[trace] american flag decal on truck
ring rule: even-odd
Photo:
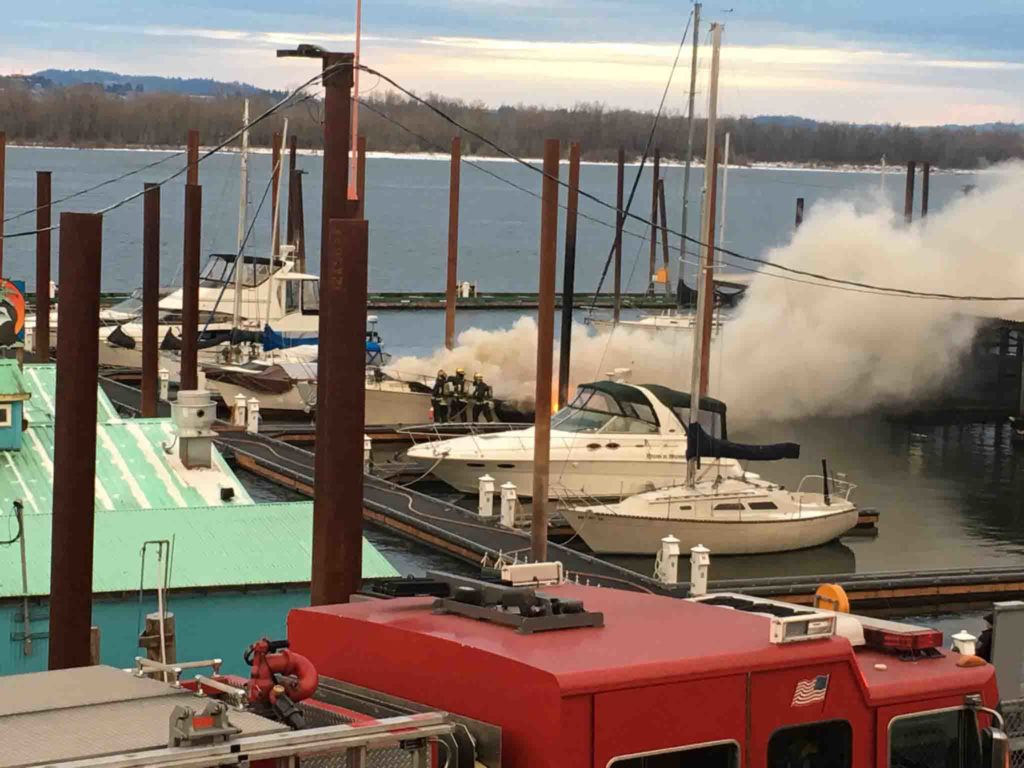
[[[820,675],[814,678],[800,681],[796,685],[791,705],[792,707],[803,706],[824,701],[827,693],[829,679],[829,675]]]

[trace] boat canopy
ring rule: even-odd
[[[210,255],[206,264],[200,276],[200,287],[219,287],[223,285],[234,283],[234,272],[237,255],[233,253],[215,253]],[[242,261],[242,270],[241,280],[243,287],[254,287],[263,283],[270,275],[284,266],[284,261],[277,258],[263,257],[244,255]]]
[[[705,396],[701,398],[698,420],[704,430],[723,439],[727,438],[726,404],[718,399]],[[643,388],[649,391],[674,413],[681,424],[685,427],[688,423],[690,416],[691,398],[689,393],[677,391],[659,384],[643,384]]]
[[[565,432],[590,433],[623,433],[656,434],[659,430],[659,421],[647,397],[638,388],[609,381],[600,381],[580,385],[574,399],[552,417],[552,428]]]

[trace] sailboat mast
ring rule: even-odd
[[[691,373],[689,427],[698,423],[700,399],[703,394],[701,387],[703,375],[702,362],[704,350],[705,326],[710,309],[713,305],[713,285],[711,261],[712,251],[707,246],[713,236],[715,221],[709,213],[711,206],[705,204],[700,239],[706,244],[701,248],[700,266],[697,283],[698,300],[694,326]],[[706,145],[704,178],[705,200],[710,189],[711,176],[715,168],[715,131],[717,115],[717,98],[719,59],[722,26],[716,23],[711,25],[712,39],[712,60]],[[687,486],[694,487],[696,480],[696,460],[689,460],[687,468]]]
[[[248,132],[249,118],[249,102],[247,98],[244,102],[243,115],[243,129],[241,137],[240,170],[240,188],[239,211],[237,240],[238,246],[234,270],[234,291],[233,328],[237,329],[240,325],[242,285],[242,278],[244,262],[244,247],[248,222],[248,160],[249,138]]]
[[[686,241],[688,221],[688,192],[695,134],[694,115],[695,94],[699,40],[699,28],[702,3],[695,3],[693,13],[693,24],[692,53],[690,75],[690,85],[688,101],[688,138],[683,179],[682,214],[682,225],[681,230],[679,279],[682,280],[686,253]]]
[[[730,143],[731,133],[727,132],[725,138],[723,157],[721,208],[718,241],[719,245],[724,245],[725,241],[728,174],[730,158]],[[720,259],[715,259],[720,267]]]
[[[362,0],[356,0],[356,11],[353,74],[353,86],[351,106],[351,124],[350,169],[348,179],[348,200],[354,200],[359,197],[358,190],[362,180],[357,178],[359,173],[358,156],[358,136],[359,79],[360,75],[359,65],[361,61],[361,10]]]

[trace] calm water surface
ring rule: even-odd
[[[1014,454],[1006,426],[924,427],[891,423],[872,415],[855,418],[734,427],[731,438],[752,441],[796,440],[804,446],[801,460],[750,468],[794,488],[804,474],[819,473],[821,458],[858,485],[854,498],[860,505],[877,507],[883,515],[877,539],[851,539],[811,551],[775,556],[713,559],[712,578],[1024,564],[1024,452]],[[443,290],[447,232],[447,160],[369,158],[366,211],[371,223],[370,290]],[[535,290],[540,201],[467,166],[463,171],[460,278],[479,282],[483,290]],[[878,174],[735,169],[730,172],[728,246],[757,256],[791,236],[795,197],[806,197],[809,216],[819,201],[842,198],[864,206],[880,189]],[[55,198],[165,156],[147,152],[32,149],[8,149],[6,216],[34,206],[34,171],[52,169]],[[237,224],[237,156],[217,156],[203,163],[200,176],[204,188],[203,251],[233,251]],[[128,291],[140,285],[142,201],[135,201],[104,217],[103,289]],[[429,354],[444,336],[441,312],[381,312],[381,331],[394,354]],[[177,283],[181,252],[182,181],[164,186],[162,215],[163,283]],[[592,291],[608,252],[610,229],[581,219],[578,288]],[[69,202],[67,210],[90,211],[111,203],[176,169],[178,159]],[[320,157],[300,157],[305,176],[306,219],[311,271],[318,270]],[[403,572],[418,572],[445,562],[383,534],[371,534]],[[34,238],[7,238],[4,257],[7,276],[32,279]],[[936,211],[974,181],[969,175],[937,174],[931,180],[931,208]],[[630,290],[642,290],[646,248],[637,238],[626,238],[625,272]],[[582,186],[605,199],[612,199],[615,168],[588,164],[582,168]],[[457,327],[507,328],[521,315],[513,312],[460,312]],[[488,168],[539,193],[539,176],[510,163],[486,162]],[[261,197],[269,168],[268,155],[251,158],[253,210]],[[265,253],[271,230],[266,206],[257,220],[253,252]],[[669,211],[679,211],[681,169],[669,168],[667,184]],[[887,196],[894,208],[902,205],[902,179],[895,173],[888,178]],[[645,216],[650,209],[649,182],[640,184],[634,210]],[[8,235],[35,226],[31,215],[6,224]],[[584,200],[582,211],[608,222],[607,211]],[[651,560],[623,558],[624,563],[650,573]],[[696,196],[701,182],[699,168],[690,191]]]

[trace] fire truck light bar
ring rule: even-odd
[[[912,632],[893,632],[865,626],[864,631],[866,646],[879,650],[888,650],[900,652],[907,652],[920,651],[941,648],[943,641],[942,631],[926,629]]]

